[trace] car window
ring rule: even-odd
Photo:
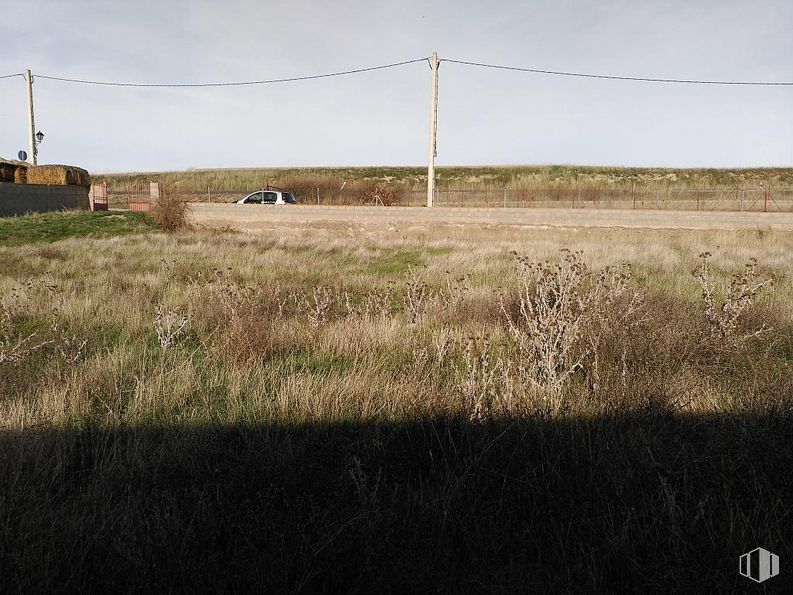
[[[275,204],[277,199],[277,193],[275,192],[264,192],[263,195],[263,203],[266,204]]]
[[[245,199],[245,204],[261,204],[262,202],[262,192],[258,192],[251,195]]]
[[[296,204],[296,200],[293,194],[291,193],[284,193],[284,199],[286,203],[291,204]]]

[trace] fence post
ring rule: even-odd
[[[505,208],[506,206],[506,201],[507,191],[506,186],[503,191],[503,200],[502,207]]]
[[[319,206],[320,202],[320,192],[319,187],[316,188],[317,206]]]
[[[635,182],[632,182],[631,189],[633,208],[635,211],[636,207],[636,201],[635,186]]]
[[[656,190],[656,210],[660,210],[660,202],[659,200],[660,190]]]
[[[212,203],[211,198],[211,189],[208,185],[207,193],[208,191],[208,202]]]

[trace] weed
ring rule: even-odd
[[[611,321],[610,307],[627,289],[630,278],[630,270],[627,266],[618,271],[610,268],[604,269],[593,279],[581,257],[581,253],[563,249],[561,261],[534,262],[526,257],[515,256],[518,291],[516,312],[507,307],[506,299],[502,296],[501,307],[508,331],[516,347],[518,360],[516,367],[521,380],[542,395],[551,411],[558,411],[562,404],[563,389],[572,375],[582,367],[589,356],[596,357],[601,334]],[[633,305],[629,312],[636,311]]]
[[[174,188],[169,185],[163,185],[161,189],[159,198],[153,202],[151,210],[151,215],[154,222],[165,231],[170,232],[176,232],[188,230],[191,226],[188,219],[189,211],[189,206],[186,200],[178,196]]]
[[[324,286],[314,286],[312,290],[311,298],[304,298],[304,306],[307,312],[307,316],[310,324],[316,328],[323,326],[328,322],[333,302],[334,293],[332,288]]]
[[[700,285],[705,317],[708,324],[710,336],[718,339],[727,344],[738,345],[771,329],[764,325],[759,329],[748,334],[738,335],[739,318],[754,302],[758,293],[765,288],[773,285],[775,281],[773,276],[763,279],[758,279],[757,260],[753,258],[748,261],[741,272],[733,273],[726,291],[721,291],[724,295],[722,303],[716,295],[719,291],[711,277],[709,251],[699,254],[700,264],[691,272]]]
[[[191,320],[191,316],[182,312],[177,309],[165,309],[161,306],[157,306],[156,315],[154,322],[154,327],[158,338],[159,344],[163,351],[173,348],[180,336],[182,336]]]
[[[406,284],[405,305],[408,316],[409,322],[414,325],[419,323],[424,315],[427,308],[428,304],[432,298],[432,292],[427,283],[423,281],[417,268],[409,267],[408,271]]]

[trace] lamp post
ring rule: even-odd
[[[37,166],[38,145],[43,141],[44,135],[40,130],[34,135],[33,142],[33,157],[32,155],[33,164]]]

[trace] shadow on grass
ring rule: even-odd
[[[0,592],[114,591],[407,592],[732,592],[755,586],[737,573],[739,555],[760,545],[780,555],[782,574],[764,585],[770,590],[791,587],[784,560],[791,560],[793,525],[793,417],[786,415],[682,416],[654,413],[559,420],[516,420],[477,424],[455,419],[368,425],[258,425],[26,431],[0,434]]]

